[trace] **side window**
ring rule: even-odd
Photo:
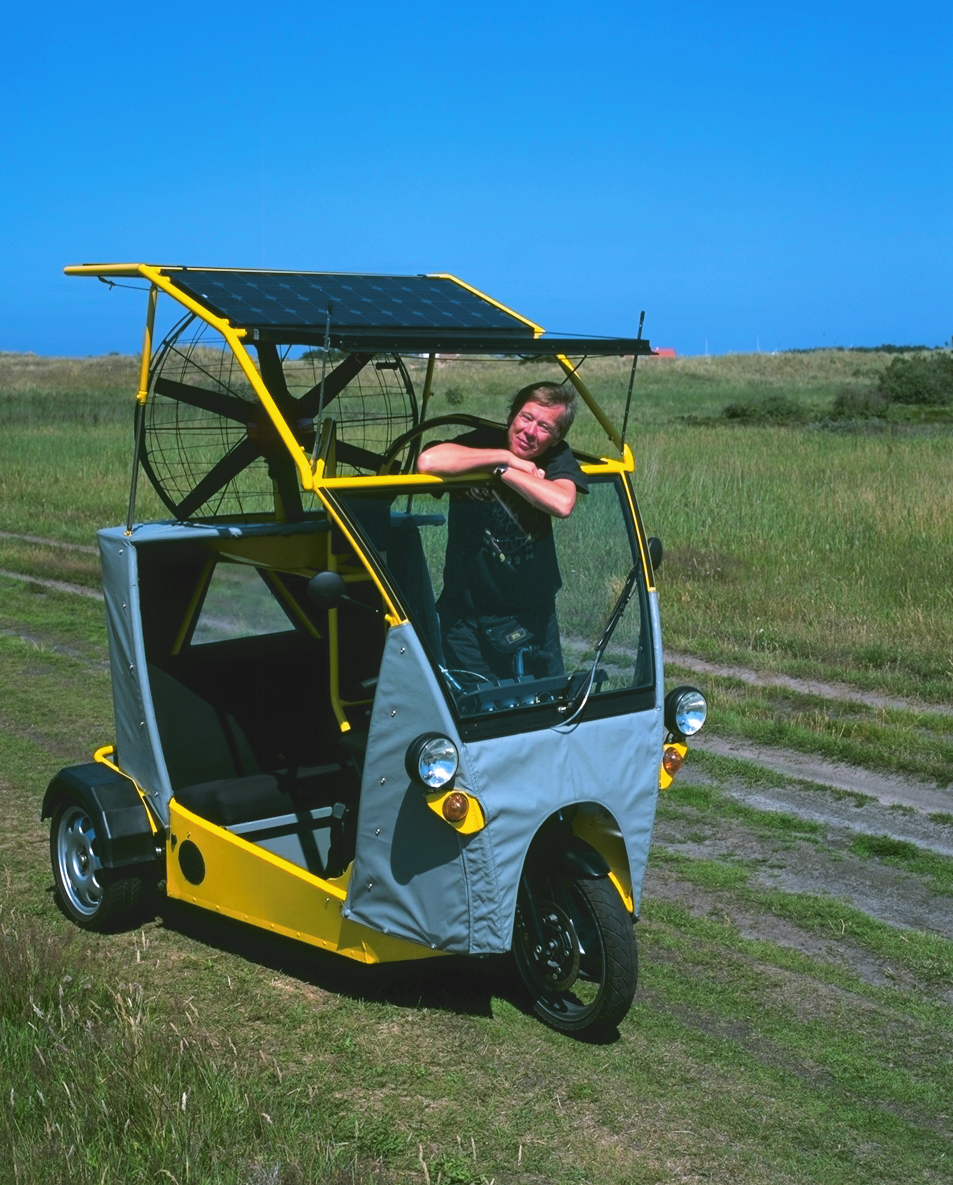
[[[287,632],[292,629],[291,622],[256,569],[249,565],[220,562],[215,566],[190,645],[196,646],[238,638]]]
[[[567,520],[554,520],[554,531],[563,585],[557,599],[562,645],[567,669],[584,669],[591,663],[595,645],[623,588],[636,557],[621,503],[622,492],[617,480],[594,479],[587,495],[579,495],[574,513]],[[639,648],[645,646],[639,594],[634,594],[617,624],[600,662],[594,695],[641,685],[652,677]]]

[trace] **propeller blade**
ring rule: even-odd
[[[364,367],[372,358],[374,354],[356,353],[350,355],[325,377],[323,408],[331,402]],[[321,384],[319,383],[297,400],[297,414],[301,417],[312,417],[318,413],[321,396]]]
[[[337,441],[335,447],[337,461],[359,468],[368,470],[373,473],[377,473],[384,459],[382,455],[344,441]]]
[[[289,404],[293,402],[289,392],[277,348],[274,343],[256,342],[256,346],[261,374],[264,383],[279,409],[285,414]]]
[[[175,509],[177,520],[186,520],[201,506],[212,497],[260,455],[258,448],[250,440],[246,439],[241,441],[225,454]]]
[[[186,404],[245,425],[251,415],[253,404],[234,396],[186,384],[160,376],[155,382],[154,391]]]
[[[303,509],[296,468],[290,458],[285,456],[277,458],[269,464],[269,474],[276,483],[287,522],[301,521],[303,517]]]

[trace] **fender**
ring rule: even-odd
[[[610,875],[610,865],[597,849],[574,833],[570,824],[557,816],[543,826],[531,848],[530,858],[535,865],[543,863],[551,868],[554,864],[572,877],[583,879],[599,879]]]
[[[156,862],[156,847],[145,808],[133,783],[102,764],[94,762],[62,769],[50,782],[43,799],[41,819],[50,818],[62,800],[80,801],[94,819],[99,856],[105,869],[116,869]]]

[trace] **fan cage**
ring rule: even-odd
[[[269,519],[275,515],[275,488],[264,457],[254,454],[242,468],[185,514],[180,511],[199,485],[225,457],[240,448],[248,449],[246,423],[266,415],[234,352],[218,331],[190,313],[176,324],[153,354],[140,461],[163,503],[176,518],[251,520]],[[381,457],[397,437],[417,424],[417,405],[412,381],[401,358],[395,355],[380,355],[370,360],[328,405],[323,415],[334,417],[336,439]],[[324,365],[323,351],[291,345],[277,347],[289,395],[296,401],[320,385]],[[243,422],[197,404],[213,402],[223,396]],[[196,389],[195,404],[184,391],[164,392],[162,380]],[[371,471],[339,460],[338,475],[355,475]],[[304,511],[317,508],[314,493],[301,492]],[[342,358],[332,352],[325,371],[329,377]],[[250,356],[256,362],[253,342]]]

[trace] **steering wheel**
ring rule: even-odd
[[[425,420],[402,434],[394,440],[384,457],[378,471],[378,476],[389,476],[394,462],[404,447],[431,428],[454,424],[477,428],[482,427],[497,428],[501,426],[472,414],[456,413]],[[407,473],[416,456],[412,449],[402,472]]]

